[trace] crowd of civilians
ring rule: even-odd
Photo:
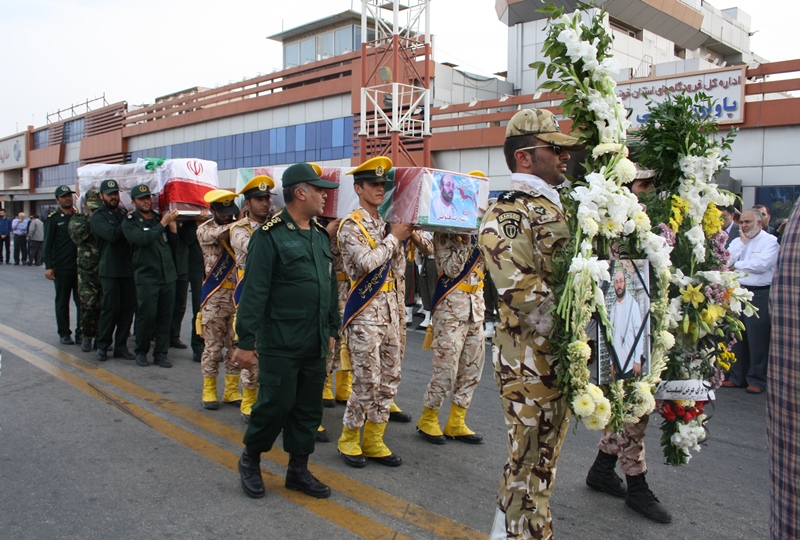
[[[13,238],[13,256],[15,265],[42,266],[42,248],[44,237],[43,223],[39,216],[35,214],[28,218],[22,211],[13,219],[7,216],[5,209],[0,209],[0,264],[11,265],[12,240]]]

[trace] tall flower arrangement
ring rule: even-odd
[[[669,331],[674,334],[675,345],[669,353],[663,377],[665,381],[699,382],[696,388],[714,389],[721,384],[721,372],[736,360],[730,350],[734,337],[741,337],[742,325],[739,314],[753,315],[752,294],[740,286],[734,273],[728,270],[728,254],[724,246],[727,238],[717,206],[732,204],[734,196],[717,188],[712,179],[727,162],[724,152],[729,151],[735,132],[719,135],[716,117],[702,114],[703,108],[713,105],[707,95],[699,94],[693,98],[683,94],[673,94],[660,104],[650,104],[650,115],[638,132],[641,165],[658,171],[658,184],[661,196],[650,205],[660,233],[673,247],[672,255],[673,273],[669,287]],[[708,400],[704,389],[696,399],[680,400],[665,398],[657,404],[662,417],[662,447],[668,463],[678,466],[687,463],[691,457],[690,450],[699,450],[699,441],[705,438],[705,420],[704,407]]]
[[[566,95],[561,104],[564,115],[571,118],[580,140],[588,149],[584,167],[587,173],[562,200],[566,219],[575,235],[554,261],[554,296],[558,301],[551,340],[558,363],[557,371],[559,388],[566,396],[576,417],[591,429],[620,429],[624,423],[634,423],[655,408],[652,390],[664,365],[664,355],[671,337],[665,328],[670,324],[666,293],[669,282],[670,248],[664,237],[651,230],[651,221],[634,195],[624,186],[635,178],[635,167],[627,157],[626,130],[630,127],[624,107],[615,93],[616,84],[612,77],[620,67],[610,54],[612,39],[604,24],[605,13],[583,3],[571,17],[549,3],[542,11],[550,16],[543,52],[550,61],[531,64],[541,77],[546,73],[548,80],[539,87]],[[601,389],[588,381],[590,376],[587,364],[591,353],[586,327],[595,314],[608,327],[608,319],[600,282],[610,280],[607,257],[610,245],[622,242],[629,246],[632,253],[643,253],[650,261],[655,283],[651,312],[653,318],[651,376],[625,381],[617,381]]]

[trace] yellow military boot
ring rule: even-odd
[[[447,423],[443,430],[444,437],[472,444],[481,444],[483,439],[482,436],[477,434],[468,428],[465,423],[465,417],[467,409],[452,403],[449,418]]]
[[[222,403],[232,404],[230,405],[240,406],[243,398],[238,389],[240,374],[225,374],[225,388]]]
[[[332,374],[328,374],[326,378],[324,386],[322,395],[323,403],[324,407],[329,408],[335,408],[335,401],[332,388]]]
[[[202,397],[202,405],[204,409],[212,410],[216,410],[220,407],[217,398],[216,377],[204,377],[204,383]]]
[[[383,439],[384,434],[387,424],[383,423],[377,424],[367,420],[364,427],[363,452],[366,457],[383,465],[395,467],[402,464],[402,459],[398,456],[392,453],[390,449],[384,444]]]
[[[361,468],[366,465],[366,458],[359,443],[360,435],[360,429],[356,428],[350,429],[343,425],[342,434],[337,444],[338,451],[346,464],[352,467]]]
[[[252,411],[252,408],[255,404],[257,400],[257,389],[243,388],[243,396],[240,407],[240,411],[243,419],[245,423],[249,423],[249,419]]]
[[[411,415],[403,412],[396,404],[392,399],[389,411],[389,420],[392,421],[402,423],[408,423],[412,421]]]
[[[441,445],[446,443],[443,433],[439,425],[438,416],[438,409],[434,409],[426,407],[425,406],[422,415],[416,425],[417,431],[425,440],[433,444]]]
[[[336,375],[336,389],[335,398],[336,402],[342,403],[346,404],[352,392],[352,371],[348,370],[339,370]]]

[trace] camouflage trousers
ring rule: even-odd
[[[259,387],[258,379],[259,375],[258,358],[258,354],[257,350],[254,350],[255,358],[252,369],[241,369],[240,374],[240,380],[242,388],[257,390]]]
[[[78,292],[80,305],[81,321],[81,332],[83,337],[94,338],[98,338],[100,314],[102,306],[102,286],[98,274],[78,271]]]
[[[360,428],[364,423],[365,417],[374,423],[387,423],[389,416],[389,409],[400,382],[401,372],[400,336],[397,325],[360,324],[354,321],[345,329],[345,338],[350,355],[353,370],[352,393],[348,400],[343,420],[345,427],[352,429]]]
[[[342,339],[335,339],[334,346],[330,349],[326,358],[326,373],[330,374],[337,370],[341,369],[341,359]]]
[[[423,398],[423,406],[433,409],[439,409],[448,393],[452,391],[451,402],[463,408],[469,407],[475,389],[480,381],[485,359],[485,339],[482,321],[460,320],[444,310],[440,312],[437,308],[433,315],[432,321],[433,329],[432,356],[433,373]]]
[[[505,514],[507,539],[549,539],[553,537],[552,520],[549,501],[555,482],[557,461],[568,428],[569,410],[567,402],[555,388],[549,388],[536,375],[522,376],[496,373],[508,434],[507,439],[508,459],[504,466],[498,497],[498,506]]]
[[[637,476],[647,471],[644,440],[646,434],[649,416],[643,416],[637,424],[626,424],[620,433],[610,432],[605,434],[601,439],[598,445],[599,450],[607,454],[617,456],[623,473],[627,476]]]
[[[220,289],[207,299],[201,310],[203,337],[205,346],[201,359],[201,370],[204,378],[217,378],[223,348],[225,349],[224,358],[226,374],[239,374],[240,370],[232,366],[232,358],[234,339],[233,319],[235,311],[232,299],[233,289]]]

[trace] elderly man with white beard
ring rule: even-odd
[[[620,270],[614,274],[614,287],[616,299],[611,308],[609,318],[612,325],[613,344],[617,355],[621,372],[616,374],[615,380],[627,379],[641,374],[643,350],[643,341],[639,336],[639,331],[642,324],[642,318],[638,304],[632,297],[626,293],[626,280],[624,271]]]

